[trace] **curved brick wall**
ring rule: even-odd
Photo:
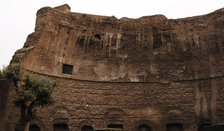
[[[32,49],[25,57],[23,61],[23,67],[29,70],[50,75],[73,78],[82,80],[103,81],[130,82],[163,82],[187,80],[204,79],[223,76],[224,70],[224,59],[223,55],[224,45],[223,46],[224,13],[220,10],[207,15],[173,20],[161,15],[142,17],[138,19],[130,19],[126,18],[118,19],[114,17],[110,17],[73,13],[70,12],[64,13],[49,7],[41,8],[37,13],[35,32],[29,36],[26,42]],[[62,74],[62,68],[63,64],[73,65],[72,75],[66,75]]]
[[[40,120],[31,122],[38,125],[44,130],[53,130],[53,128],[68,128],[73,131],[81,130],[83,126],[91,126],[95,129],[104,128],[108,126],[123,126],[124,131],[135,131],[147,124],[154,131],[163,131],[167,128],[182,128],[186,131],[197,131],[202,124],[207,124],[216,125],[224,122],[224,90],[223,85],[224,81],[223,77],[224,69],[224,39],[223,35],[224,31],[224,14],[222,9],[206,15],[181,19],[168,19],[164,16],[160,15],[142,17],[138,19],[131,19],[127,18],[117,19],[113,17],[99,16],[86,14],[74,13],[69,12],[69,7],[65,5],[56,8],[44,7],[37,12],[37,16],[35,32],[29,35],[23,49],[17,52],[14,58],[22,58],[22,62],[21,67],[24,73],[46,77],[48,79],[57,83],[57,88],[54,93],[56,103],[52,106],[38,110]],[[58,123],[67,125],[54,125]]]

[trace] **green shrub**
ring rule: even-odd
[[[8,79],[13,80],[13,81],[15,85],[16,86],[17,86],[19,79],[20,69],[20,65],[17,63],[13,63],[15,64],[11,64],[8,66],[3,68],[3,70],[1,72],[1,77],[4,77]]]
[[[35,111],[37,107],[41,107],[46,106],[53,104],[54,101],[52,97],[52,93],[55,86],[55,84],[53,83],[51,83],[45,79],[40,77],[36,77],[30,78],[29,76],[25,76],[25,78],[24,78],[16,89],[16,94],[14,100],[14,104],[18,107],[19,107],[21,112],[20,115],[20,120],[18,124],[17,130],[19,131],[23,131],[24,130],[27,123],[32,119],[36,118],[36,116]]]

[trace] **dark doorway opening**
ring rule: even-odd
[[[38,126],[39,125],[33,124],[29,127],[29,131],[40,131],[40,127]]]
[[[183,131],[183,124],[179,123],[170,123],[172,124],[167,124],[167,131]]]
[[[53,131],[68,131],[68,125],[66,124],[54,124],[53,127]]]
[[[90,126],[83,126],[81,129],[81,131],[94,131],[92,127]]]

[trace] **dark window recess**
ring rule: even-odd
[[[164,43],[172,42],[171,35],[167,33],[164,33],[163,36],[163,40],[166,42]]]
[[[40,127],[38,125],[34,124],[29,127],[29,131],[40,131]]]
[[[201,125],[198,129],[198,131],[211,131],[211,125],[209,124],[205,124]]]
[[[153,48],[156,49],[154,48],[158,48],[162,45],[162,41],[161,34],[153,34]]]
[[[172,124],[167,124],[167,131],[183,131],[183,124],[179,123],[170,123]]]
[[[94,131],[92,127],[90,126],[83,126],[81,130],[82,131]]]
[[[83,47],[84,45],[85,40],[85,36],[79,36],[76,42],[79,47]]]
[[[94,37],[100,40],[101,40],[101,35],[99,34],[95,34]]]
[[[224,124],[218,125],[216,125],[210,126],[206,124],[207,125],[203,125],[199,127],[198,131],[224,131]]]
[[[139,126],[137,131],[152,131],[151,127],[145,124]]]
[[[109,128],[122,129],[123,129],[123,125],[121,124],[109,124],[108,127]]]
[[[72,74],[73,70],[73,65],[63,64],[62,71],[63,74]]]
[[[216,125],[205,124],[201,125],[198,129],[198,131],[224,131],[224,124]]]
[[[68,125],[66,124],[54,124],[53,127],[53,131],[68,131]]]
[[[96,45],[96,41],[95,41],[92,39],[90,39],[89,43],[89,47],[92,48],[94,48]]]

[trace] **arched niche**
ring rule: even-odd
[[[41,131],[40,127],[36,124],[31,124],[29,127],[29,131]]]
[[[53,131],[69,131],[68,124],[64,123],[55,123],[53,126]]]
[[[142,124],[137,127],[137,131],[152,131],[152,129],[149,125],[145,124]]]
[[[93,124],[91,120],[84,120],[80,122],[79,126],[79,130],[84,131],[94,131],[94,129]]]
[[[81,131],[94,131],[93,127],[89,125],[84,125],[81,129]]]
[[[64,106],[58,106],[54,108],[53,111],[52,116],[55,120],[60,119],[68,119],[70,115],[69,112],[69,110]]]
[[[168,123],[167,126],[167,131],[183,131],[183,124],[181,123]]]
[[[46,130],[44,125],[41,121],[36,119],[32,119],[29,123],[29,131],[42,131]]]
[[[152,122],[149,120],[144,119],[142,120],[141,120],[135,123],[135,131],[151,131],[155,130],[155,127],[154,127]]]

